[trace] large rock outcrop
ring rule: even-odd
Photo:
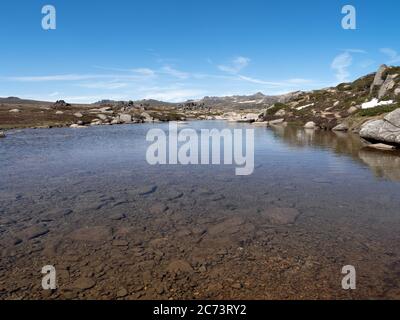
[[[387,65],[381,65],[376,74],[375,75],[373,82],[371,85],[370,89],[370,93],[371,95],[376,87],[380,87],[384,83],[385,79],[383,79],[384,75],[388,68]]]
[[[394,74],[392,75],[388,75],[386,79],[380,88],[378,95],[378,98],[381,99],[386,95],[388,91],[392,90],[395,86],[396,84],[395,80],[398,76],[398,74]]]
[[[393,145],[400,147],[400,108],[399,108],[385,116],[383,120],[375,120],[369,121],[362,126],[360,132],[360,136],[368,141],[375,142],[382,142],[386,144]]]
[[[59,108],[66,108],[72,106],[68,103],[67,103],[63,100],[57,100],[52,106],[52,108],[56,109]]]

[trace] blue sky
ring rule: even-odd
[[[0,96],[13,96],[54,101],[58,99],[86,103],[108,98],[120,100],[152,98],[169,101],[179,101],[217,95],[250,94],[260,91],[266,94],[277,94],[298,90],[309,90],[333,85],[374,71],[383,63],[400,65],[399,20],[400,1],[396,0],[307,0],[303,1],[293,0],[270,1],[266,0],[118,0],[110,1],[86,0],[82,1],[72,0],[2,0],[0,6]],[[341,28],[342,6],[352,4],[357,9],[357,30],[345,30]],[[42,7],[48,4],[54,5],[57,11],[57,29],[46,31],[41,28]]]

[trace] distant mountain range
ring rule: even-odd
[[[39,105],[48,104],[52,104],[52,102],[39,101],[26,99],[21,99],[17,97],[9,97],[5,98],[0,98],[0,103],[5,104],[22,104],[20,105],[27,104],[41,104]]]
[[[259,91],[258,93],[251,95],[239,95],[220,97],[211,97],[207,96],[198,100],[190,100],[178,103],[174,103],[161,101],[152,99],[138,100],[130,102],[136,105],[141,105],[153,107],[160,106],[183,106],[187,104],[201,105],[213,108],[235,108],[244,109],[258,107],[262,108],[266,106],[271,105],[277,102],[285,102],[293,95],[291,94],[274,96],[265,95]],[[17,97],[9,97],[5,98],[0,98],[0,103],[5,104],[51,104],[54,102],[32,100],[26,99],[21,99]],[[123,101],[109,100],[105,99],[92,104],[99,105],[110,104],[129,103],[129,101]]]
[[[140,105],[155,106],[164,105],[178,106],[193,105],[204,106],[212,108],[233,108],[244,109],[257,107],[262,108],[273,104],[277,102],[284,102],[290,99],[293,95],[293,93],[284,95],[270,96],[259,92],[252,95],[239,95],[219,97],[211,97],[207,96],[201,99],[195,100],[188,100],[184,102],[176,103],[172,103],[155,100],[144,100],[132,101],[135,105],[142,104]],[[111,104],[120,103],[123,101],[102,100],[95,103],[96,104]]]

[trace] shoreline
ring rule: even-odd
[[[352,132],[358,134],[361,140],[370,144],[372,148],[389,151],[400,147],[400,109],[398,104],[394,103],[388,110],[386,106],[370,109],[354,108],[355,111],[342,114],[312,109],[303,112],[304,107],[297,107],[301,103],[297,101],[288,104],[276,103],[264,109],[253,109],[237,110],[232,106],[223,108],[199,107],[188,109],[177,105],[173,106],[162,105],[145,107],[141,105],[127,104],[71,105],[62,100],[53,104],[47,103],[14,103],[0,104],[0,138],[6,138],[8,133],[13,130],[67,128],[78,129],[104,125],[112,125],[150,123],[158,123],[176,121],[209,121],[220,120],[229,123],[247,123],[255,126],[284,126],[288,125],[302,127],[308,130],[319,130],[341,132]],[[304,97],[294,99],[310,100],[311,93]],[[314,105],[305,105],[309,108]]]

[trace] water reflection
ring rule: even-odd
[[[366,164],[367,164],[377,177],[388,179],[394,181],[400,181],[400,156],[399,152],[383,151],[376,150],[364,148],[359,151],[359,158]]]
[[[375,176],[393,181],[400,181],[400,151],[384,151],[367,148],[358,135],[352,133],[325,131],[317,131],[291,126],[280,126],[271,128],[275,136],[280,138],[286,144],[293,148],[304,148],[308,147],[326,149],[332,151],[337,154],[349,156],[354,160],[365,165],[374,172]]]

